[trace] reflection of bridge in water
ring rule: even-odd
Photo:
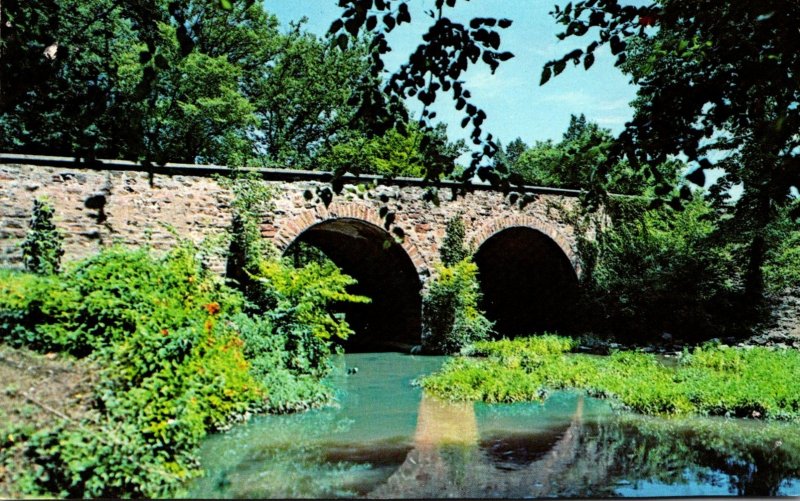
[[[588,454],[580,444],[583,410],[583,397],[578,398],[575,411],[569,423],[547,449],[532,459],[494,457],[488,447],[481,447],[473,403],[454,403],[423,396],[420,406],[413,448],[399,468],[390,476],[386,482],[370,493],[368,497],[385,498],[412,497],[420,498],[455,497],[477,498],[486,497],[538,497],[552,495],[555,488],[561,496],[564,488],[563,481],[573,475],[579,454]],[[600,461],[588,472],[582,471],[582,485],[589,481],[596,486],[606,475]],[[585,478],[586,473],[595,479]]]

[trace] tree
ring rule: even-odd
[[[423,177],[430,162],[448,163],[454,166],[457,158],[465,151],[465,145],[462,139],[451,144],[447,138],[446,125],[441,123],[431,130],[422,129],[417,124],[412,122],[401,132],[396,129],[391,129],[381,136],[368,137],[357,131],[350,131],[336,144],[331,145],[329,151],[321,153],[317,159],[322,170],[337,172],[348,172],[358,174],[375,174],[387,176]]]
[[[354,47],[345,51],[334,50],[330,41],[305,33],[300,24],[281,34],[277,19],[265,11],[261,3],[252,1],[222,2],[228,8],[221,8],[219,0],[198,0],[121,2],[117,0],[46,0],[42,2],[21,2],[10,0],[0,10],[0,114],[0,148],[20,152],[71,155],[83,157],[119,157],[161,163],[171,161],[224,163],[238,165],[260,158],[262,164],[309,167],[314,156],[344,129],[355,127],[355,105],[348,104],[366,67],[365,43],[354,41]]]
[[[486,118],[486,113],[471,102],[471,94],[460,77],[472,65],[480,61],[495,71],[501,62],[514,56],[509,52],[500,52],[500,35],[495,28],[504,29],[512,25],[509,19],[473,18],[468,26],[452,21],[445,15],[445,2],[449,8],[455,5],[455,0],[434,0],[432,9],[427,14],[434,20],[423,37],[423,41],[404,64],[379,87],[374,87],[359,98],[359,115],[367,120],[367,129],[370,134],[381,135],[400,124],[401,129],[408,120],[404,99],[416,97],[424,106],[419,122],[425,129],[431,129],[436,113],[426,108],[435,101],[440,92],[451,93],[457,110],[464,110],[465,116],[462,127],[472,124],[471,140],[479,149],[473,153],[470,164],[461,174],[462,180],[470,180],[476,172],[481,178],[497,182],[502,181],[487,162],[498,149],[491,134],[484,134],[481,126]],[[334,21],[329,32],[336,36],[336,42],[343,49],[347,47],[349,38],[358,35],[362,29],[369,33],[372,62],[369,74],[364,78],[374,81],[381,81],[384,67],[383,56],[391,50],[385,36],[396,27],[412,21],[407,1],[387,0],[340,0],[339,5],[344,9],[341,18]],[[454,167],[451,163],[433,163],[427,166],[426,177],[435,178],[452,173]]]
[[[566,27],[559,37],[592,36],[585,49],[576,49],[544,65],[540,84],[563,72],[569,62],[591,68],[597,48],[607,44],[620,65],[639,86],[636,114],[613,144],[595,179],[604,179],[606,173],[624,157],[646,183],[656,185],[657,204],[667,201],[677,209],[693,192],[660,173],[660,166],[675,156],[685,156],[694,170],[685,177],[696,184],[704,185],[705,171],[718,165],[727,173],[710,190],[719,203],[735,204],[734,219],[744,225],[748,246],[747,296],[757,301],[763,289],[761,270],[766,251],[763,233],[778,208],[787,205],[791,187],[800,185],[800,90],[795,81],[800,69],[800,42],[795,21],[800,13],[800,3],[775,0],[753,3],[704,0],[663,0],[644,6],[629,5],[616,0],[583,0],[554,9],[555,20]],[[483,157],[491,157],[497,149],[489,135],[480,140],[485,114],[469,104],[460,76],[463,70],[480,59],[493,67],[513,55],[499,52],[500,35],[493,27],[507,27],[511,21],[492,18],[473,18],[468,29],[443,15],[445,5],[453,7],[457,0],[433,0],[430,15],[433,21],[419,46],[384,88],[388,96],[381,103],[416,95],[427,106],[437,97],[438,90],[452,91],[457,109],[465,110],[464,126],[472,123],[474,143],[483,146],[464,173],[467,180],[475,173],[501,187],[507,186],[498,172],[477,168]],[[406,2],[399,0],[342,0],[343,16],[332,24],[331,31],[356,33],[363,25],[375,35],[374,73],[384,68],[381,58],[389,49],[384,35],[398,24],[411,21]],[[737,203],[727,199],[726,188],[742,183],[744,192]],[[602,183],[593,182],[593,196],[602,199]]]
[[[509,164],[509,171],[521,177],[526,184],[585,190],[602,189],[615,193],[640,195],[646,193],[650,187],[638,173],[623,159],[603,171],[598,168],[606,163],[611,151],[614,139],[610,130],[601,128],[596,123],[588,122],[582,113],[581,116],[571,115],[570,123],[560,142],[556,143],[550,140],[537,142],[531,147],[524,150],[514,163]],[[658,170],[660,175],[667,179],[673,180],[683,165],[675,160],[663,163]]]
[[[635,169],[645,172],[660,185],[656,194],[667,195],[671,186],[653,167],[674,156],[684,155],[695,168],[686,178],[702,186],[705,180],[704,171],[719,166],[726,172],[710,189],[712,198],[733,215],[734,235],[748,242],[748,269],[745,279],[746,296],[754,302],[761,300],[763,289],[762,267],[767,250],[764,232],[779,210],[791,202],[790,188],[800,186],[800,92],[795,79],[800,69],[800,40],[794,20],[800,13],[800,3],[775,0],[754,3],[681,0],[665,0],[643,7],[620,4],[617,0],[585,1],[555,9],[556,20],[567,27],[558,37],[581,36],[591,32],[594,38],[585,50],[578,49],[544,66],[542,82],[561,72],[569,61],[591,67],[596,48],[608,43],[620,66],[639,87],[635,116],[617,140],[605,168],[624,155]],[[731,201],[727,189],[740,183],[744,190],[739,200]],[[687,188],[671,197],[672,206],[691,196]]]

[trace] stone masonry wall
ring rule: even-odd
[[[65,232],[65,260],[71,260],[88,256],[116,242],[128,245],[148,244],[157,251],[169,248],[176,240],[169,227],[179,235],[198,242],[208,237],[224,237],[231,221],[230,202],[232,194],[207,175],[176,175],[154,174],[133,170],[99,170],[71,167],[0,164],[0,267],[22,267],[20,244],[28,227],[34,198],[47,196],[55,206],[56,225]],[[475,249],[494,233],[510,226],[528,226],[543,232],[557,243],[577,268],[573,228],[561,220],[559,207],[570,207],[578,201],[572,196],[536,193],[532,202],[521,206],[521,197],[484,189],[475,189],[452,201],[449,188],[440,190],[440,206],[423,200],[424,187],[417,186],[348,184],[327,206],[317,193],[330,184],[319,181],[267,181],[276,191],[273,211],[264,215],[261,235],[272,240],[283,251],[306,227],[329,218],[357,218],[374,224],[403,240],[403,245],[424,281],[437,259],[447,220],[459,214],[465,221],[468,244]],[[221,253],[209,263],[217,272],[225,269]]]

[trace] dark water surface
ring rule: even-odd
[[[740,495],[759,496],[800,496],[800,431],[796,425],[720,419],[672,419],[648,418],[612,411],[606,402],[567,392],[554,393],[544,404],[530,403],[496,405],[448,403],[425,397],[410,381],[437,369],[445,359],[392,353],[344,354],[331,381],[337,389],[338,406],[295,415],[261,416],[224,434],[210,435],[201,448],[201,463],[206,475],[190,484],[186,496],[208,498],[359,497],[568,497]],[[359,367],[357,374],[345,375],[345,367]]]

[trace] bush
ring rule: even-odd
[[[332,305],[342,301],[369,301],[345,292],[354,279],[342,274],[332,263],[313,263],[297,270],[285,262],[263,259],[253,280],[271,308],[258,318],[243,313],[247,303],[240,293],[226,286],[202,266],[192,243],[183,242],[160,259],[144,251],[113,247],[67,268],[61,276],[43,276],[19,272],[0,271],[0,341],[47,351],[65,351],[81,357],[89,356],[102,368],[95,392],[96,414],[79,421],[65,421],[16,441],[14,447],[24,449],[27,461],[18,483],[27,494],[67,497],[167,497],[180,483],[199,472],[193,450],[209,430],[221,429],[255,411],[290,412],[328,403],[333,392],[320,381],[329,371],[330,340],[352,334],[344,318],[330,312]]]
[[[297,362],[308,350],[301,353],[293,353],[289,351],[290,344],[289,337],[292,333],[291,329],[276,329],[268,317],[253,318],[241,313],[230,319],[231,327],[236,329],[244,344],[243,348],[245,357],[250,363],[250,372],[267,390],[267,397],[264,403],[266,411],[280,413],[300,411],[329,403],[333,397],[332,389],[310,373],[293,367],[307,367],[311,365],[311,361]]]
[[[767,254],[763,269],[764,273],[764,282],[769,293],[775,296],[779,296],[788,292],[800,296],[800,254],[800,232],[797,219],[783,213],[769,229],[771,247]],[[800,203],[795,204],[800,208]]]
[[[230,421],[262,405],[266,391],[250,372],[237,331],[221,318],[241,311],[242,297],[224,286],[195,259],[196,248],[184,242],[160,259],[145,252],[111,248],[66,270],[61,277],[41,277],[20,273],[5,273],[2,287],[6,290],[0,305],[4,341],[66,351],[80,356],[91,355],[101,368],[95,394],[97,413],[78,422],[68,421],[33,434],[24,448],[30,465],[20,482],[30,494],[50,493],[62,497],[164,496],[198,470],[192,451],[207,431],[225,427]],[[15,318],[22,321],[17,328],[9,327]]]
[[[493,325],[478,308],[481,296],[477,275],[477,266],[469,259],[465,259],[450,267],[441,265],[436,268],[437,275],[423,299],[423,319],[424,331],[423,342],[428,350],[444,353],[457,353],[471,344],[486,338],[490,335]]]
[[[370,298],[349,294],[345,288],[356,283],[355,279],[344,274],[331,262],[321,264],[313,262],[301,268],[293,268],[288,259],[281,261],[262,261],[256,280],[263,285],[267,298],[262,301],[271,306],[267,314],[276,332],[285,337],[287,350],[292,354],[288,368],[318,376],[324,376],[328,370],[326,363],[330,352],[330,341],[334,339],[346,340],[353,332],[342,313],[333,313],[333,306],[337,303],[347,302],[368,303]]]
[[[63,236],[53,222],[54,208],[48,201],[37,198],[34,202],[30,227],[22,244],[23,260],[26,269],[34,273],[46,275],[58,273],[60,268],[60,260],[64,253],[62,246]]]
[[[673,333],[675,337],[693,341],[735,334],[738,327],[735,306],[740,283],[735,279],[738,275],[730,246],[723,245],[715,240],[716,225],[713,221],[713,213],[705,202],[696,198],[682,211],[645,209],[642,202],[617,200],[607,208],[613,223],[599,232],[595,244],[582,241],[581,254],[588,271],[583,284],[584,300],[593,319],[592,328],[628,341],[653,338],[665,331]]]
[[[121,247],[112,247],[71,267],[60,279],[44,277],[37,279],[21,274],[7,275],[16,278],[3,285],[11,299],[0,303],[0,318],[9,314],[22,320],[15,334],[6,329],[0,331],[3,340],[13,345],[25,345],[53,351],[66,351],[77,356],[85,356],[94,351],[122,340],[143,328],[156,332],[166,328],[176,329],[197,322],[197,313],[206,304],[216,302],[228,310],[236,310],[242,306],[242,298],[215,280],[196,260],[194,246],[184,242],[161,259],[154,259],[146,250],[128,250]],[[19,340],[21,334],[28,337]]]

